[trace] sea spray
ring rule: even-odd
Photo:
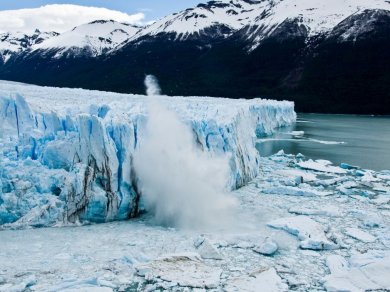
[[[156,96],[161,95],[161,89],[158,82],[157,78],[153,75],[147,75],[144,82],[145,84],[147,96]]]
[[[225,228],[233,222],[236,202],[226,190],[229,175],[229,160],[227,156],[218,156],[203,151],[196,145],[194,137],[190,127],[183,123],[174,111],[167,109],[159,100],[157,93],[161,92],[157,80],[154,76],[147,76],[145,80],[148,96],[148,117],[145,135],[141,137],[140,146],[135,157],[135,166],[140,186],[143,201],[147,210],[154,213],[157,223],[169,226],[188,228]]]

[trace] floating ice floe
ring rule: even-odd
[[[297,187],[285,186],[278,186],[276,187],[269,187],[264,189],[263,192],[265,193],[279,195],[297,196],[310,197],[323,196],[327,196],[332,194],[332,192],[319,191],[314,189],[306,189]]]
[[[333,145],[339,145],[346,144],[346,142],[340,141],[328,141],[315,139],[309,138],[307,140],[311,142],[320,143],[318,144]]]
[[[291,135],[295,137],[299,137],[304,136],[305,132],[303,131],[291,131],[293,132],[289,132],[285,134]]]
[[[348,172],[347,171],[339,167],[330,165],[331,163],[327,161],[322,160],[312,161],[314,160],[309,160],[307,161],[302,161],[297,163],[298,166],[304,169],[314,170],[316,171],[329,173],[340,174],[345,174]]]
[[[304,136],[299,134],[297,135],[293,135],[293,133],[287,133],[285,134],[289,134],[293,136],[293,138],[261,138],[257,140],[260,144],[261,143],[272,141],[285,141],[301,143],[302,142],[307,142],[323,144],[328,145],[336,145],[345,144],[345,142],[331,141],[327,141],[309,138],[305,138]]]
[[[354,166],[347,163],[342,163],[341,162],[340,167],[347,170],[355,169],[359,169],[359,168],[358,166]]]

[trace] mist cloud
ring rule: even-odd
[[[236,202],[226,189],[229,177],[229,157],[225,155],[218,156],[201,150],[196,144],[191,128],[181,121],[175,112],[169,110],[159,101],[159,97],[151,94],[159,92],[157,80],[154,76],[147,76],[145,83],[149,95],[148,100],[148,119],[145,134],[141,137],[140,147],[135,156],[135,166],[137,175],[139,179],[143,200],[148,211],[153,212],[157,223],[171,226],[189,228],[224,228],[231,224],[234,218]]]

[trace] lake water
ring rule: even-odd
[[[304,114],[299,114],[297,123],[288,128],[284,128],[271,137],[260,139],[257,147],[262,156],[268,156],[277,152],[282,149],[287,153],[295,154],[302,153],[308,158],[329,160],[336,164],[344,162],[367,169],[380,170],[390,170],[390,117],[381,117],[342,115]]]

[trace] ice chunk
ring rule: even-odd
[[[370,200],[370,202],[376,205],[381,206],[385,206],[389,204],[390,202],[390,197],[387,195],[379,195],[374,199]]]
[[[390,194],[390,188],[389,186],[385,186],[382,184],[375,184],[374,182],[374,186],[373,190],[376,191],[383,193],[385,193]]]
[[[37,282],[37,280],[35,276],[33,274],[26,279],[22,281],[17,284],[13,285],[14,284],[9,284],[1,285],[0,288],[0,292],[22,292],[27,290],[31,287],[35,285]]]
[[[346,163],[342,163],[341,162],[340,167],[347,170],[355,169],[359,169],[359,167],[357,166],[353,166]]]
[[[286,133],[295,137],[300,137],[304,136],[305,132],[303,131],[293,131],[288,133]]]
[[[375,213],[357,209],[353,209],[348,213],[350,213],[355,217],[361,220],[362,221],[364,226],[370,228],[378,227],[382,226],[383,222],[383,220],[379,214]]]
[[[233,279],[229,281],[223,291],[231,292],[240,291],[246,292],[259,291],[276,292],[287,291],[288,288],[286,284],[284,284],[274,268],[271,268],[267,270],[262,272],[253,273],[249,275]]]
[[[390,273],[390,256],[389,252],[369,252],[365,254],[353,255],[348,261],[344,258],[338,255],[332,255],[327,258],[327,264],[330,270],[331,274],[325,277],[325,281],[324,285],[327,291],[359,291],[386,290],[390,289],[390,277],[388,276]]]
[[[202,236],[201,236],[195,240],[194,245],[197,251],[203,259],[208,259],[221,260],[223,259],[221,255],[218,251],[211,243],[208,239]]]
[[[267,224],[270,227],[278,229],[284,230],[293,235],[297,236],[300,241],[301,241],[300,246],[302,249],[321,250],[325,250],[334,249],[338,248],[338,245],[328,240],[328,239],[325,235],[325,230],[322,225],[313,220],[306,216],[295,216],[297,217],[282,218],[272,221]]]
[[[74,292],[79,291],[92,292],[96,291],[97,292],[111,292],[113,291],[112,287],[108,287],[104,285],[100,285],[102,284],[106,284],[108,283],[103,283],[96,278],[91,278],[87,279],[81,280],[76,280],[72,279],[63,281],[62,283],[54,287],[52,287],[47,291],[59,291]]]
[[[377,214],[373,213],[369,214],[368,214],[363,218],[363,222],[364,226],[371,228],[378,227],[382,226],[383,222],[382,218]]]
[[[349,236],[365,243],[371,243],[376,241],[376,237],[375,237],[368,233],[357,228],[348,228],[345,230],[345,234]]]
[[[307,197],[326,196],[332,194],[331,192],[323,192],[312,189],[308,189],[296,187],[286,186],[279,186],[275,187],[270,187],[263,190],[265,193],[272,194],[280,195],[299,196]]]
[[[274,254],[275,254],[278,249],[278,246],[276,242],[270,238],[266,238],[264,242],[258,246],[253,249],[256,252],[261,254],[270,256]]]
[[[365,175],[365,171],[363,170],[356,170],[355,173],[355,175],[359,177],[363,177]]]
[[[336,188],[340,190],[345,189],[349,189],[358,187],[358,184],[354,181],[347,181],[341,184],[341,185]]]
[[[373,172],[367,170],[364,172],[364,176],[361,179],[362,182],[376,182],[381,181],[381,179],[376,177]]]
[[[293,207],[289,209],[289,213],[300,215],[314,215],[332,217],[341,217],[341,213],[337,207],[335,206],[325,206],[317,209],[313,208],[299,207]]]
[[[306,161],[302,161],[297,163],[298,166],[304,169],[314,170],[316,171],[329,173],[340,174],[345,174],[348,172],[347,171],[339,167],[329,165],[332,164],[328,161],[318,160],[316,161],[310,160]]]
[[[303,182],[308,182],[315,181],[317,178],[315,174],[297,169],[285,169],[281,170],[277,170],[275,173],[280,175],[294,178],[298,177],[302,177],[303,178]]]
[[[215,288],[219,285],[221,273],[222,271],[218,268],[208,266],[202,262],[200,255],[195,253],[184,253],[180,254],[165,255],[148,263],[137,265],[136,269],[139,275],[148,277],[149,278],[159,278],[165,281],[177,283],[180,286],[194,288]]]

